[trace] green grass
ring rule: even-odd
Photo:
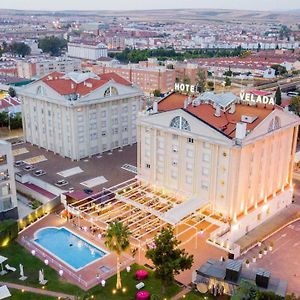
[[[77,296],[80,299],[88,299],[93,295],[94,299],[115,300],[135,300],[136,289],[135,286],[138,282],[134,276],[136,269],[146,269],[143,267],[135,264],[131,266],[131,271],[128,273],[124,270],[121,275],[123,288],[126,288],[126,292],[119,291],[115,294],[112,293],[116,283],[116,275],[108,279],[104,288],[100,285],[93,288],[89,291],[85,292],[78,287],[71,284],[62,279],[55,270],[46,265],[40,260],[32,255],[24,248],[14,241],[4,248],[0,248],[0,255],[8,256],[8,264],[17,268],[17,272],[11,272],[1,278],[1,280],[25,285],[35,287],[42,288],[38,282],[38,271],[42,268],[44,269],[45,277],[48,281],[46,288],[48,290],[55,291]],[[159,296],[160,292],[160,282],[154,275],[153,271],[147,269],[149,273],[149,277],[143,281],[146,284],[144,289],[149,291],[153,295],[157,295],[159,299],[169,299],[178,293],[181,289],[178,285],[174,284],[170,285],[166,288],[166,293],[163,297]],[[24,264],[24,272],[28,279],[23,282],[19,282],[19,263]],[[43,296],[35,295],[29,296],[29,292],[28,295],[29,299],[52,299]],[[22,297],[27,293],[23,293],[21,298],[16,297],[12,299],[27,299]]]
[[[12,297],[7,299],[16,300],[52,300],[57,299],[56,297],[52,297],[48,296],[40,295],[34,293],[26,292],[22,293],[22,291],[11,289],[10,290]]]

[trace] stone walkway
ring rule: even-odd
[[[273,234],[287,225],[291,222],[295,220],[300,217],[300,206],[296,204],[292,204],[283,210],[279,213],[272,217],[238,240],[236,244],[240,245],[241,250],[241,254],[244,253],[255,246],[259,241],[262,241],[269,237],[272,233]]]
[[[0,281],[0,286],[5,285],[9,288],[15,289],[22,290],[33,293],[37,294],[50,296],[62,299],[76,300],[76,298],[75,296],[57,292],[45,290],[43,289],[26,286],[18,284],[11,283],[5,282]]]

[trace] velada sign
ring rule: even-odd
[[[274,107],[275,103],[274,97],[266,96],[261,96],[259,95],[257,96],[251,93],[240,92],[240,100],[243,102],[255,104],[258,104],[273,105]]]

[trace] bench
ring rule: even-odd
[[[136,287],[138,290],[143,289],[141,288],[145,287],[145,284],[142,282],[141,282],[137,284]]]

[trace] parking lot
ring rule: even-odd
[[[64,190],[81,190],[89,188],[96,192],[102,190],[103,187],[109,187],[132,178],[137,174],[121,168],[125,163],[136,167],[136,145],[123,147],[122,151],[118,150],[114,150],[111,155],[109,152],[96,156],[78,161],[72,161],[71,159],[62,157],[44,149],[39,148],[28,143],[21,143],[23,144],[13,145],[13,149],[15,161],[24,161],[28,162],[15,167],[23,174],[28,173],[52,185],[56,185],[59,180],[65,182],[59,187]],[[33,174],[39,170],[45,171],[38,174]],[[33,168],[28,167],[29,163]]]

